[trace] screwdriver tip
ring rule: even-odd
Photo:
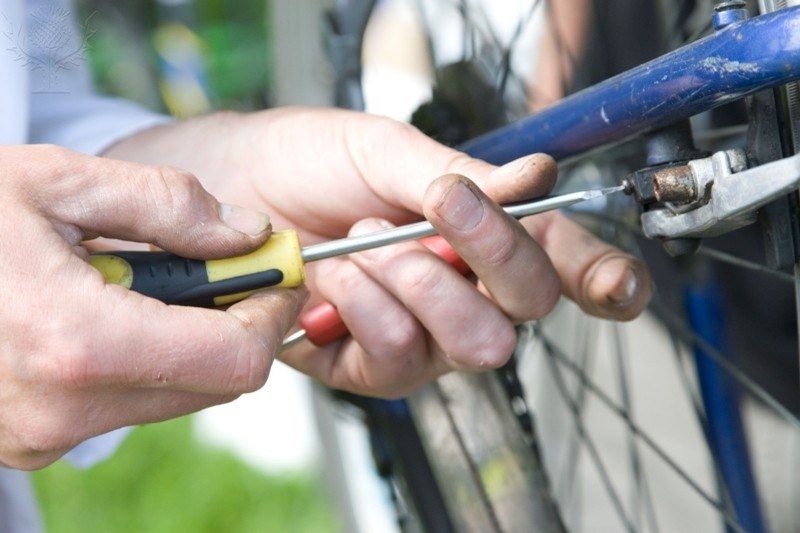
[[[621,186],[610,187],[606,188],[585,191],[585,199],[588,200],[606,196],[615,193],[624,191],[625,187],[621,185]]]

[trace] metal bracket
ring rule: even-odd
[[[705,197],[692,204],[682,206],[678,209],[669,206],[656,208],[642,213],[641,220],[643,232],[649,238],[668,239],[684,237],[709,237],[722,234],[754,222],[757,209],[773,200],[798,188],[800,184],[800,154],[744,170],[746,162],[740,149],[714,153],[711,157],[688,162],[688,166],[692,169],[699,191],[706,191]]]

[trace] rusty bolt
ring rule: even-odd
[[[663,202],[687,203],[697,199],[697,184],[692,170],[689,166],[683,165],[661,169],[655,172],[652,177],[656,201]]]

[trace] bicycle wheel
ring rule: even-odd
[[[796,487],[787,467],[797,461],[797,345],[791,274],[780,268],[795,262],[791,222],[784,227],[783,239],[754,225],[709,242],[693,258],[673,260],[640,234],[638,205],[627,201],[594,205],[571,215],[617,246],[644,257],[655,273],[657,293],[648,315],[630,325],[612,324],[591,318],[566,301],[547,319],[521,327],[519,348],[511,366],[484,376],[449,375],[408,400],[414,421],[451,522],[456,530],[549,531],[670,531],[727,529],[735,531],[796,530],[800,524],[791,501]],[[399,21],[403,36],[419,34],[426,57],[405,79],[391,74],[392,84],[403,87],[414,124],[453,146],[540,108],[579,89],[711,32],[711,2],[575,1],[570,13],[544,0],[514,2],[503,5],[466,1],[415,2],[416,17],[382,6],[384,24],[377,33],[387,38],[386,21]],[[742,103],[694,120],[696,143],[709,152],[742,146],[758,164],[796,153],[796,90],[790,85],[749,98],[750,115]],[[645,159],[683,128],[678,126],[652,134],[648,143],[640,138],[562,165],[559,188],[573,189],[617,183],[621,177],[646,165]],[[404,111],[394,98],[388,103],[369,69],[370,50],[365,51],[366,108],[401,115]],[[768,224],[780,223],[781,209],[795,200],[783,198],[764,209]],[[764,239],[771,246],[773,266],[751,260]],[[763,12],[787,6],[763,2]],[[535,72],[551,74],[536,84]]]

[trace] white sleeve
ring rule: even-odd
[[[144,129],[171,121],[168,117],[153,112],[125,100],[98,95],[93,91],[88,64],[87,45],[84,41],[83,30],[77,22],[77,13],[70,0],[28,0],[27,30],[30,56],[30,142],[58,144],[84,153],[97,154],[115,142]]]
[[[105,97],[94,93],[87,63],[88,59],[81,29],[77,22],[76,13],[70,0],[27,0],[27,46],[25,51],[29,70],[30,108],[29,141],[33,143],[54,143],[83,153],[97,154],[115,142],[144,129],[170,121],[169,117],[163,116],[121,99]],[[124,428],[88,440],[66,454],[65,458],[79,467],[85,468],[111,455],[129,432],[129,428]]]

